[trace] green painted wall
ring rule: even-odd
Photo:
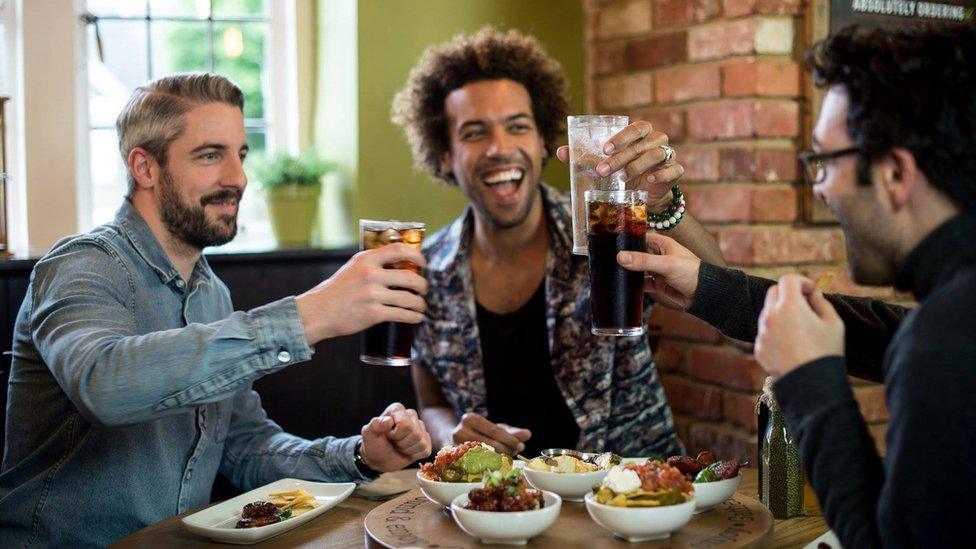
[[[423,174],[413,170],[409,147],[401,129],[390,121],[390,107],[393,96],[403,85],[410,70],[426,47],[449,39],[457,34],[472,32],[489,23],[504,29],[513,28],[535,35],[549,52],[562,64],[570,82],[574,112],[582,112],[584,101],[583,13],[581,0],[358,0],[358,55],[359,162],[353,194],[355,217],[408,219],[427,222],[429,230],[438,228],[456,217],[467,203],[458,188],[444,186]],[[568,170],[554,158],[543,173],[544,180],[560,188],[568,188]]]

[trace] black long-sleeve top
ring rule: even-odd
[[[957,216],[931,233],[909,254],[895,284],[898,289],[911,291],[921,305],[914,310],[872,299],[832,295],[826,296],[844,320],[846,330],[845,357],[824,357],[802,366],[775,382],[774,391],[790,427],[798,439],[802,457],[826,519],[845,547],[951,547],[976,538],[976,525],[970,505],[976,496],[976,261],[976,212]],[[774,282],[702,263],[696,298],[689,311],[737,340],[754,341],[766,291]],[[885,383],[889,420],[884,461],[877,454],[850,387],[846,374]]]

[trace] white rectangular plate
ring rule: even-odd
[[[183,518],[182,521],[190,532],[220,542],[238,544],[253,544],[292,529],[308,522],[338,504],[349,496],[357,486],[353,483],[322,483],[286,478],[266,485]],[[270,493],[289,491],[301,488],[314,496],[319,506],[299,516],[266,526],[242,529],[236,529],[235,526],[240,517],[245,504],[260,500],[267,500]]]

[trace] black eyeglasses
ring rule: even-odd
[[[842,156],[861,152],[861,148],[857,147],[851,147],[849,148],[824,152],[808,151],[800,153],[797,158],[802,167],[804,175],[808,183],[813,184],[821,183],[826,177],[826,166],[829,161]]]

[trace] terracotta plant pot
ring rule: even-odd
[[[306,247],[310,245],[312,231],[317,218],[319,199],[322,190],[320,185],[285,184],[266,190],[268,209],[273,232],[279,245],[286,247]]]

